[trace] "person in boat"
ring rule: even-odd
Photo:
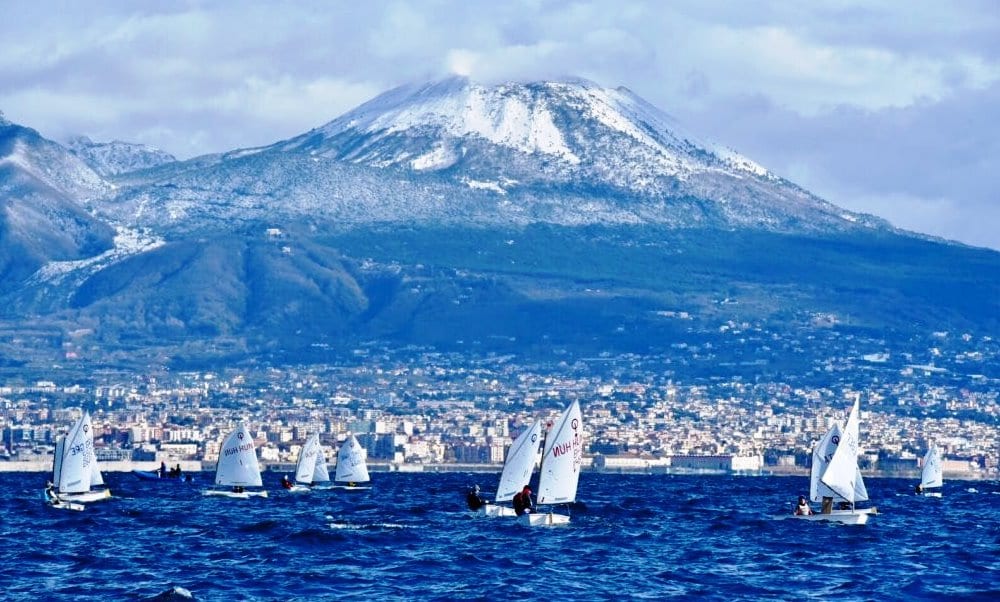
[[[480,494],[480,489],[478,483],[468,490],[466,498],[467,504],[470,510],[475,511],[488,503]]]
[[[168,472],[166,467],[165,462],[161,462],[161,464],[158,472],[158,476],[161,478],[165,478],[168,476]]]
[[[838,503],[838,510],[851,510],[851,503],[846,501],[842,501]]]
[[[57,503],[59,500],[54,488],[54,485],[52,481],[47,481],[46,485],[45,494],[47,500],[52,503]]]
[[[179,462],[175,467],[170,469],[170,474],[169,476],[173,478],[180,478],[182,474],[181,468]]]
[[[923,489],[922,484],[918,483],[915,488],[915,494],[918,495],[922,495],[923,493]]]
[[[292,482],[289,478],[288,475],[283,475],[281,481],[281,486],[285,489],[287,490],[292,488]]]
[[[831,514],[833,506],[833,497],[825,496],[822,499],[821,513],[826,514]]]
[[[244,493],[244,491],[245,491],[243,486],[234,486],[232,489],[233,493]]]
[[[517,516],[532,512],[534,508],[531,496],[532,492],[529,486],[525,485],[521,492],[515,494],[512,500],[514,510]]]
[[[804,496],[798,496],[798,503],[794,511],[795,515],[812,515],[813,512],[806,499]]]

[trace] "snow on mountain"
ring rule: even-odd
[[[557,163],[564,173],[580,170],[580,175],[591,177],[595,175],[608,182],[643,187],[650,186],[654,180],[668,176],[685,178],[694,173],[727,170],[769,177],[769,173],[742,156],[701,141],[685,132],[667,115],[623,88],[606,89],[584,80],[482,86],[458,77],[423,85],[397,87],[320,128],[277,146],[287,150],[303,148],[355,162],[381,166],[399,165],[418,170],[446,170],[471,149],[466,144],[480,141]],[[609,160],[608,150],[625,150],[628,161],[616,161],[617,171],[595,171],[595,167]]]
[[[5,120],[0,123],[0,167],[7,166],[12,171],[16,171],[75,200],[84,201],[108,194],[111,190],[111,186],[83,161],[58,144],[43,137],[35,130]]]
[[[320,219],[341,224],[420,221],[513,224],[544,222],[569,225],[591,224],[646,223],[682,227],[744,227],[783,231],[817,231],[888,227],[878,219],[840,209],[778,177],[744,156],[689,134],[669,116],[624,88],[610,89],[582,80],[481,85],[464,78],[451,78],[427,84],[404,86],[387,92],[319,128],[275,144],[160,165],[115,178],[122,190],[95,206],[114,224],[189,231],[253,222],[299,218]]]
[[[154,167],[176,161],[175,157],[156,148],[146,145],[115,141],[104,143],[97,143],[84,136],[79,136],[69,140],[66,147],[75,155],[79,157],[101,176],[108,177],[143,169]]]
[[[101,177],[61,146],[40,136],[36,131],[4,120],[0,125],[0,290],[16,287],[21,279],[26,277],[50,260],[63,261],[80,260],[105,251],[112,246],[113,230],[87,212],[81,202],[105,196],[112,189]]]

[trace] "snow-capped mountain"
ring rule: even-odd
[[[191,229],[202,223],[233,223],[299,216],[349,223],[433,221],[503,224],[549,223],[566,225],[647,223],[675,227],[743,227],[782,231],[834,231],[887,227],[881,220],[837,208],[771,173],[749,159],[688,134],[668,116],[625,89],[607,89],[582,80],[482,86],[460,77],[434,83],[393,89],[318,129],[266,147],[247,149],[171,164],[122,178],[123,191],[99,207],[103,214],[118,222],[161,229]]]
[[[91,216],[79,203],[106,194],[112,189],[100,176],[61,146],[40,136],[37,131],[0,119],[0,289],[16,286],[20,278],[28,276],[50,261],[69,261],[82,259],[108,250],[112,246],[113,228]]]
[[[317,129],[273,146],[266,150],[298,151],[376,167],[400,167],[415,173],[436,173],[470,188],[500,194],[570,193],[588,200],[575,203],[570,213],[578,217],[589,208],[596,209],[593,221],[602,221],[608,213],[607,198],[632,198],[631,203],[614,203],[612,213],[630,221],[692,225],[716,221],[729,225],[783,229],[852,227],[860,223],[885,226],[878,220],[835,207],[767,171],[752,160],[719,145],[699,140],[668,115],[624,88],[609,89],[581,79],[551,82],[517,83],[483,86],[458,76],[430,84],[405,86],[391,90]],[[685,203],[686,196],[711,201],[694,209]]]
[[[641,190],[652,188],[658,179],[668,177],[686,179],[697,173],[728,171],[773,178],[764,168],[730,151],[715,153],[713,147],[683,132],[678,123],[624,88],[605,89],[585,80],[482,86],[460,76],[429,84],[404,86],[385,93],[320,128],[282,144],[285,149],[302,148],[352,161],[379,166],[400,165],[419,171],[440,171],[460,163],[471,166],[485,157],[468,157],[479,141],[538,159],[538,165],[551,176],[595,175],[608,182]]]
[[[68,149],[74,154],[79,157],[98,174],[104,177],[108,177],[158,166],[176,161],[176,158],[168,153],[147,145],[116,141],[101,143],[95,142],[85,136],[78,136],[70,139],[67,144]]]
[[[850,321],[852,326],[897,332],[997,324],[1000,254],[930,240],[893,229],[879,219],[838,209],[732,151],[700,140],[634,94],[577,80],[485,86],[455,78],[392,90],[317,129],[275,144],[179,161],[135,145],[73,142],[78,155],[20,125],[0,122],[0,324],[47,322],[56,333],[69,328],[112,356],[161,361],[164,353],[195,364],[201,358],[307,357],[369,341],[479,349],[550,349],[554,343],[593,351],[654,349],[700,328],[717,334],[719,320],[807,328],[816,314]],[[693,320],[679,324],[666,318],[682,314]]]
[[[47,186],[74,200],[84,201],[109,194],[112,188],[104,179],[84,162],[57,143],[43,137],[33,129],[16,124],[0,117],[0,163],[29,177],[39,184]]]

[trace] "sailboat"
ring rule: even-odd
[[[574,401],[559,417],[553,425],[546,438],[541,464],[537,498],[537,506],[571,503],[575,501],[582,460],[582,413],[578,402]],[[570,516],[549,510],[548,512],[524,514],[517,519],[522,524],[530,526],[547,526],[569,524]]]
[[[334,488],[350,490],[368,490],[372,487],[358,484],[368,483],[370,479],[366,463],[366,451],[360,444],[355,436],[351,434],[342,445],[338,453]]]
[[[80,504],[111,498],[110,490],[102,487],[104,483],[94,452],[92,424],[89,412],[84,412],[80,419],[74,424],[67,435],[58,437],[53,462],[53,478],[50,485],[45,491],[46,500],[55,507],[66,507],[76,510],[71,504],[76,503]]]
[[[331,479],[325,453],[325,449],[322,445],[318,445],[313,475],[312,485],[314,489],[325,489],[330,488]]]
[[[520,434],[514,441],[509,449],[501,474],[494,503],[481,506],[476,513],[491,517],[497,517],[516,516],[514,509],[500,503],[509,501],[529,483],[536,461],[540,442],[541,426],[541,421],[536,420],[532,426]]]
[[[267,490],[256,490],[246,491],[244,487],[262,487],[262,482],[260,470],[252,435],[242,422],[235,430],[226,437],[220,449],[219,459],[216,468],[215,485],[228,487],[232,489],[211,489],[203,491],[204,496],[219,496],[244,499],[251,497],[267,497]]]
[[[317,482],[329,482],[329,475],[323,455],[318,433],[313,433],[305,442],[300,452],[296,467],[294,482],[289,490],[291,492],[308,492]]]
[[[918,487],[917,492],[929,497],[941,497],[940,490],[932,491],[928,489],[937,489],[943,487],[943,480],[941,459],[939,451],[935,444],[931,444],[922,461],[922,468],[921,481]]]
[[[845,524],[866,524],[869,517],[877,513],[875,508],[858,509],[855,503],[869,501],[868,493],[857,462],[860,427],[859,408],[860,396],[856,396],[845,427],[841,429],[839,424],[834,424],[813,448],[810,488],[810,500],[823,503],[822,512],[805,515],[793,515],[798,519],[818,521],[833,521]],[[833,508],[834,501],[847,508]]]

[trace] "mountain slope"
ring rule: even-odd
[[[685,131],[673,119],[624,88],[606,89],[584,80],[481,86],[460,77],[425,85],[400,87],[376,98],[320,128],[269,148],[285,151],[300,151],[378,167],[402,167],[417,173],[440,173],[457,183],[502,194],[521,191],[550,193],[556,188],[607,197],[628,198],[642,222],[664,222],[656,216],[670,213],[668,206],[687,196],[711,202],[719,224],[774,229],[848,229],[860,224],[884,226],[879,220],[840,209],[811,195],[733,151],[701,141]],[[669,220],[673,225],[696,225],[700,215],[681,215]]]
[[[750,160],[685,134],[670,118],[624,89],[609,90],[581,80],[482,87],[459,77],[427,85],[403,87],[384,94],[320,128],[267,147],[240,150],[162,166],[124,176],[120,193],[97,206],[113,222],[166,230],[190,231],[204,223],[233,223],[302,217],[352,224],[417,221],[503,225],[545,223],[569,225],[646,223],[678,227],[758,228],[787,232],[823,232],[889,228],[882,220],[840,209],[777,177]]]
[[[34,130],[17,125],[0,118],[0,290],[10,290],[48,262],[82,259],[108,250],[113,244],[114,229],[92,217],[79,203],[107,193],[111,188],[84,163],[57,144],[43,138]]]
[[[361,289],[335,251],[300,241],[287,243],[238,237],[222,237],[211,240],[192,240],[170,243],[136,256],[129,257],[87,279],[76,291],[71,300],[71,307],[102,325],[97,335],[115,340],[120,332],[146,332],[157,337],[178,338],[227,336],[262,333],[266,336],[301,338],[303,326],[310,328],[309,336],[331,337],[344,331],[352,320],[365,310],[367,302]]]
[[[835,328],[904,342],[930,330],[964,329],[994,334],[1000,326],[1000,254],[931,240],[895,230],[877,219],[836,208],[734,153],[700,141],[626,90],[608,90],[580,81],[484,86],[453,79],[389,92],[319,129],[264,147],[151,165],[114,176],[115,191],[58,145],[34,138],[28,148],[44,148],[80,177],[73,190],[37,179],[25,182],[57,191],[85,224],[77,200],[116,228],[115,246],[96,244],[63,254],[76,260],[40,255],[20,273],[33,272],[11,289],[0,291],[0,314],[17,327],[28,316],[54,331],[81,332],[70,343],[92,337],[90,351],[121,362],[170,361],[191,365],[248,360],[309,361],[375,344],[549,354],[556,348],[585,356],[617,351],[667,353],[677,341],[714,350],[721,333],[735,328],[788,336],[778,366],[815,366],[822,351],[807,349],[818,332]],[[733,365],[757,367],[756,361],[737,340]],[[53,354],[67,342],[53,335]],[[24,150],[9,164],[26,165]],[[45,231],[74,230],[47,223]],[[40,172],[18,168],[19,178]]]
[[[77,136],[68,141],[67,148],[75,155],[79,157],[98,174],[103,177],[108,177],[139,170],[151,168],[176,161],[175,157],[158,149],[145,145],[116,141],[104,143],[97,143],[84,136]]]

